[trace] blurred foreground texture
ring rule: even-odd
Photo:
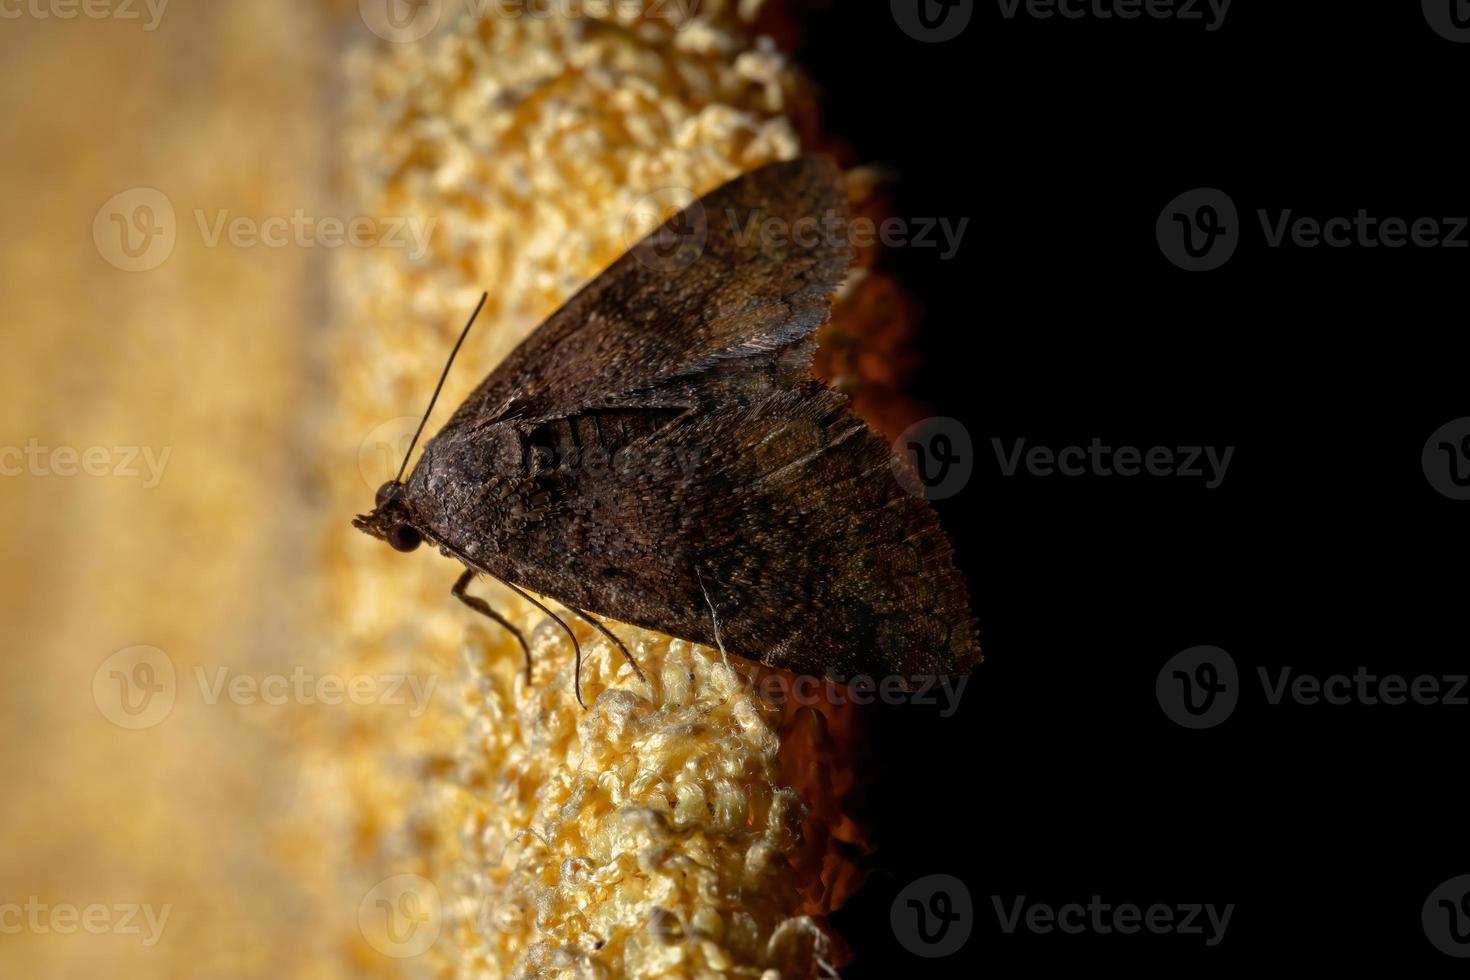
[[[751,686],[768,671],[704,648],[612,623],[642,665],[647,685],[580,619],[586,713],[574,701],[570,644],[536,609],[491,582],[471,589],[525,627],[537,659],[529,687],[514,638],[448,596],[459,568],[428,549],[402,556],[348,526],[396,467],[460,325],[483,289],[491,296],[427,428],[431,434],[483,375],[577,288],[679,205],[747,169],[824,146],[811,89],[767,35],[792,36],[778,3],[659,4],[657,16],[470,17],[448,2],[416,40],[395,37],[358,5],[266,2],[170,8],[155,31],[107,21],[32,21],[0,31],[7,67],[1,107],[22,135],[0,167],[6,234],[0,249],[0,296],[7,332],[5,443],[171,446],[170,466],[153,489],[119,479],[5,478],[0,507],[26,520],[1,543],[7,624],[0,756],[7,776],[0,903],[169,907],[155,943],[120,929],[63,931],[53,918],[0,936],[5,976],[217,977],[823,976],[845,955],[822,919],[857,887],[862,835],[849,817],[858,736],[843,710],[769,704]],[[837,302],[817,367],[882,428],[902,429],[907,308],[890,282],[859,267]],[[292,215],[403,218],[427,234],[366,248],[244,247],[210,240],[217,215]],[[166,262],[147,271],[120,272],[88,235],[96,212],[114,195],[140,186],[162,190],[175,208],[176,241]],[[141,643],[165,652],[176,686],[165,718],[134,731],[113,722],[93,682],[112,653]],[[400,699],[218,697],[220,678],[301,676],[400,682]],[[868,180],[852,176],[855,208],[876,207]]]

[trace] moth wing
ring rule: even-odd
[[[846,273],[851,253],[835,221],[847,217],[841,172],[830,158],[810,156],[758,168],[711,192],[662,225],[581,290],[526,339],[467,399],[445,428],[512,418],[532,421],[565,416],[580,407],[624,404],[629,396],[728,363],[754,359],[782,350],[814,332],[827,317],[827,299]],[[759,226],[774,219],[777,234],[761,235]]]
[[[898,480],[889,446],[851,411],[844,397],[811,378],[793,387],[764,386],[743,404],[720,393],[696,410],[640,420],[636,433],[608,416],[579,415],[540,426],[538,441],[552,445],[560,464],[537,476],[542,505],[512,537],[509,574],[520,584],[579,608],[709,645],[716,643],[715,621],[728,652],[803,673],[850,678],[859,675],[908,677],[966,671],[981,659],[967,589],[932,508]],[[535,554],[564,556],[554,566],[528,559]]]
[[[486,570],[568,605],[705,644],[716,642],[715,621],[729,652],[809,674],[909,676],[967,670],[981,658],[966,588],[933,510],[895,478],[889,446],[852,413],[845,398],[810,377],[811,335],[828,316],[828,298],[845,274],[850,254],[840,235],[757,234],[751,225],[774,218],[793,233],[799,220],[845,214],[839,171],[829,160],[808,157],[755,170],[710,193],[639,244],[564,305],[483,382],[430,445],[476,446],[498,438],[529,467],[493,493],[512,493],[518,503],[479,558]],[[661,245],[690,225],[703,228],[703,245],[687,264],[669,264]],[[463,551],[460,533],[447,525],[435,534]],[[488,485],[462,491],[469,500],[493,492]]]

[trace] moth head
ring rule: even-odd
[[[356,516],[353,521],[353,526],[367,534],[385,541],[397,551],[410,552],[416,549],[423,540],[423,536],[416,526],[407,503],[405,486],[397,480],[391,480],[381,486],[377,491],[374,510],[369,514]]]
[[[442,389],[452,363],[471,327],[488,299],[488,293],[483,293],[478,304],[469,318],[448,358],[421,422],[410,443],[396,478],[383,484],[377,491],[374,510],[369,514],[356,516],[353,520],[354,527],[370,535],[384,540],[399,552],[412,552],[423,542],[424,538],[408,502],[407,488],[401,481],[413,451]]]

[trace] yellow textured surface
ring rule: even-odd
[[[831,758],[836,750],[818,714],[784,715],[750,691],[751,664],[728,671],[717,652],[614,624],[650,678],[644,685],[592,628],[571,619],[589,656],[582,672],[588,713],[573,700],[570,646],[555,625],[496,585],[481,586],[494,605],[535,630],[536,683],[525,686],[520,649],[504,631],[454,604],[445,593],[456,568],[437,556],[399,555],[343,526],[327,542],[337,615],[355,626],[349,660],[381,659],[390,627],[414,631],[407,645],[447,647],[458,623],[471,622],[451,700],[437,699],[422,736],[408,743],[361,738],[354,748],[381,763],[387,753],[411,761],[445,748],[445,729],[458,732],[430,783],[396,799],[373,781],[357,805],[379,816],[372,844],[383,872],[420,875],[454,941],[432,954],[455,974],[631,975],[813,975],[837,952],[809,913],[825,911],[851,883],[830,869],[840,817],[828,786],[806,802],[783,780],[782,737]],[[436,216],[433,249],[417,264],[386,250],[346,254],[335,285],[344,323],[330,340],[339,390],[336,443],[408,429],[459,326],[483,287],[491,298],[459,361],[431,431],[485,372],[561,301],[649,229],[628,219],[644,196],[673,186],[698,194],[749,168],[800,151],[789,109],[801,83],[779,54],[744,37],[735,21],[706,11],[688,30],[633,32],[595,21],[464,21],[433,46],[363,50],[350,59],[348,153],[354,206],[365,212]],[[382,469],[370,479],[337,480],[341,511],[366,510]]]
[[[170,911],[156,943],[129,932],[29,927],[0,932],[0,976],[133,978],[592,975],[812,974],[841,951],[816,923],[854,886],[843,843],[858,836],[840,807],[851,780],[849,718],[767,705],[714,652],[616,625],[651,680],[643,685],[582,625],[589,713],[575,707],[566,637],[492,583],[475,589],[535,631],[536,685],[526,689],[514,641],[447,595],[457,568],[435,554],[398,555],[347,526],[390,472],[460,323],[482,288],[492,295],[430,426],[569,293],[618,254],[642,228],[624,219],[644,194],[674,185],[698,193],[764,161],[791,156],[816,128],[809,95],[786,59],[741,26],[762,5],[704,2],[685,29],[560,18],[454,22],[412,45],[385,44],[365,30],[354,3],[170,4],[155,32],[119,20],[21,18],[0,29],[0,117],[14,137],[0,163],[0,303],[8,355],[0,364],[5,446],[142,446],[172,451],[161,480],[24,476],[0,478],[0,509],[13,518],[0,545],[0,606],[7,626],[0,663],[0,902],[80,907],[143,903]],[[208,240],[220,211],[256,222],[302,210],[316,217],[433,218],[428,248],[261,246]],[[110,265],[91,236],[95,215],[112,196],[141,186],[162,190],[176,210],[177,245],[157,268],[129,273]],[[129,731],[108,720],[93,686],[112,653],[139,643],[164,651],[178,679],[173,707],[153,726]],[[208,696],[220,670],[250,682],[305,673],[344,682],[409,679],[427,696],[413,704]],[[836,372],[862,375],[860,349],[840,344]],[[869,321],[884,305],[846,298]]]
[[[286,0],[243,4],[172,4],[153,33],[132,20],[20,16],[0,23],[0,123],[7,135],[0,165],[1,446],[170,448],[155,486],[139,476],[23,473],[0,478],[0,604],[5,628],[0,643],[0,903],[76,909],[106,905],[112,928],[93,934],[76,921],[8,917],[0,941],[0,975],[7,978],[335,976],[332,951],[295,863],[279,859],[281,835],[295,822],[297,787],[290,742],[277,730],[283,710],[205,703],[193,681],[195,667],[265,674],[313,663],[315,641],[303,615],[313,564],[299,549],[315,535],[300,490],[305,325],[320,316],[321,250],[210,248],[195,229],[194,209],[256,215],[323,206],[322,50],[308,42],[327,33],[319,10]],[[112,652],[136,644],[154,645],[171,657],[180,683],[177,704],[158,726],[131,732],[108,722],[93,701],[93,677]],[[127,273],[106,262],[93,241],[94,216],[110,197],[138,186],[157,187],[173,200],[179,224],[174,254],[152,271]],[[171,911],[151,946],[111,909],[143,903]]]

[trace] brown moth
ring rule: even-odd
[[[888,443],[868,429],[841,396],[812,377],[814,333],[829,315],[829,298],[846,274],[850,248],[829,234],[762,235],[749,230],[773,219],[789,230],[846,211],[840,171],[829,159],[808,157],[761,167],[706,195],[652,233],[569,300],[494,370],[427,444],[406,483],[397,478],[380,488],[373,513],[356,517],[353,525],[404,552],[427,540],[467,566],[453,591],[458,598],[525,638],[465,587],[477,572],[557,601],[623,646],[594,613],[804,674],[909,678],[970,670],[981,658],[965,585],[931,506],[900,483]]]

